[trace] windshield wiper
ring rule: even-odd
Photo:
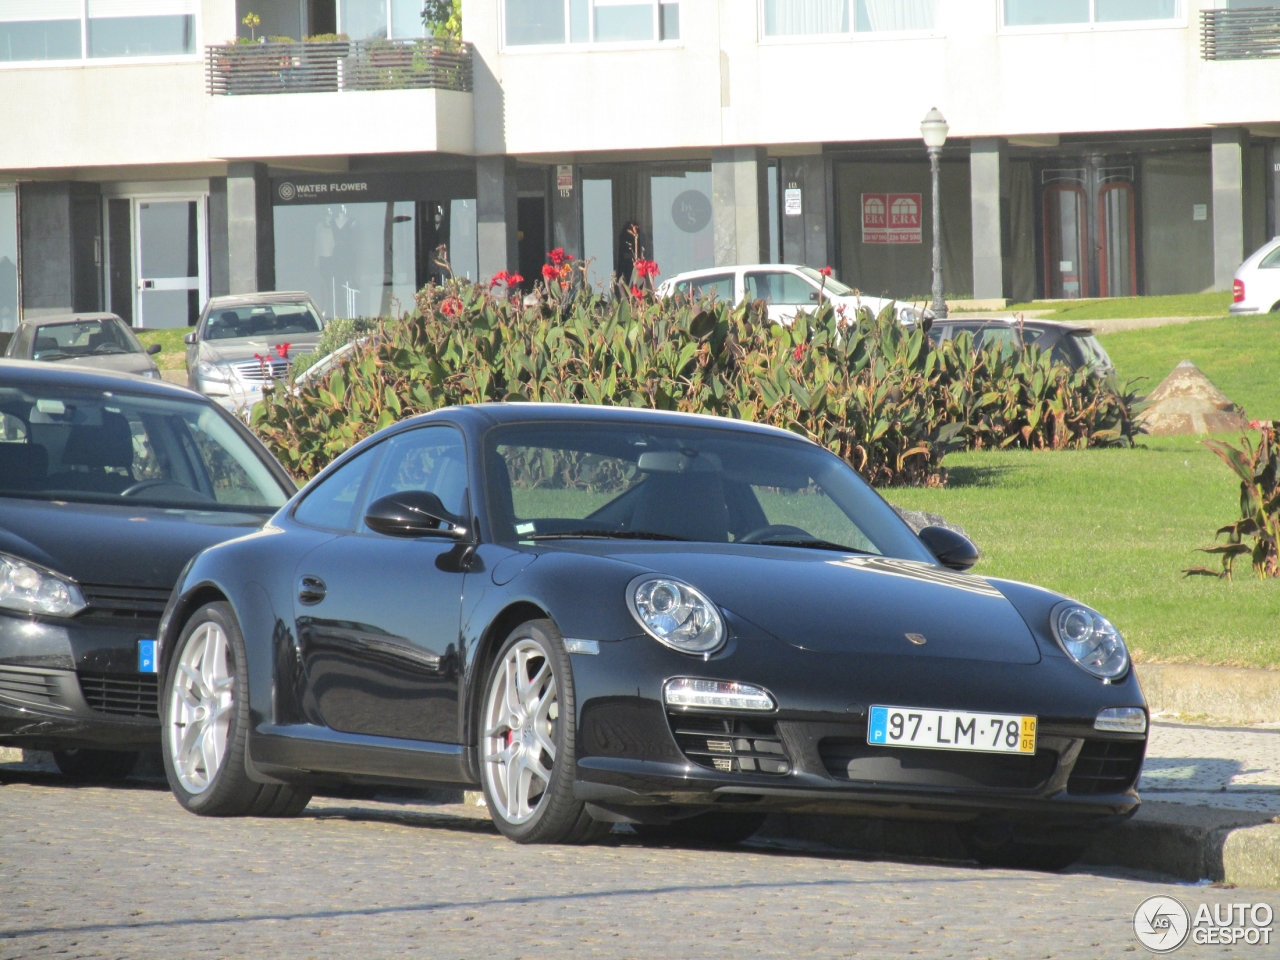
[[[871,551],[863,550],[820,539],[770,539],[751,541],[748,545],[764,545],[787,546],[827,550],[851,553],[873,555]]]
[[[80,355],[66,353],[59,351],[46,351],[33,356],[34,360],[42,361],[72,358]]]
[[[689,538],[680,537],[647,531],[617,531],[588,529],[562,532],[538,534],[524,539],[537,540],[573,539],[578,538],[601,539],[626,539],[688,542]]]

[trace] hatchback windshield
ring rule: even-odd
[[[106,391],[71,391],[0,384],[0,496],[25,498],[144,504],[201,509],[278,509],[290,494],[231,423],[210,404]]]
[[[40,325],[35,331],[33,359],[49,361],[72,358],[117,354],[144,353],[141,345],[120,322],[109,319],[94,319],[67,323]]]
[[[228,339],[318,333],[323,327],[310,304],[304,302],[248,306],[216,310],[208,316],[204,330],[204,340],[224,340]]]
[[[815,446],[800,441],[712,428],[608,423],[522,423],[494,428],[486,436],[487,499],[497,539],[509,541],[590,538],[699,541],[732,544],[759,544],[865,553],[932,562],[932,558],[887,505],[843,461]]]

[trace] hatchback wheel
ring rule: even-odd
[[[249,719],[246,658],[243,638],[231,606],[220,601],[200,608],[185,625],[167,669],[162,699],[162,744],[165,767],[170,786],[179,802],[193,813],[212,816],[295,816],[309,803],[310,794],[287,785],[260,784],[247,777],[245,754]]]
[[[547,619],[522,624],[507,637],[494,660],[485,689],[479,734],[483,789],[493,822],[506,837],[522,843],[585,843],[607,834],[611,825],[594,821],[573,795],[572,783],[576,752],[575,705],[571,665],[557,627]]]

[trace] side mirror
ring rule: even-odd
[[[429,492],[408,490],[380,498],[369,505],[364,519],[368,527],[376,532],[391,536],[406,537],[430,536],[461,540],[469,538],[469,531],[463,524],[463,518],[455,516],[445,509],[438,496]]]
[[[918,537],[936,558],[941,565],[956,571],[968,571],[982,555],[977,547],[966,537],[945,527],[929,526],[919,531]]]
[[[189,346],[191,345],[195,345],[197,341],[195,332],[184,335],[183,339],[183,343]]]
[[[146,353],[153,356],[160,353],[162,350],[161,344],[152,344],[146,348]]]

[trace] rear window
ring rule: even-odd
[[[681,281],[676,284],[677,293],[694,299],[711,298],[721,302],[732,304],[734,300],[734,274],[719,274],[693,278],[689,280]]]
[[[310,305],[305,302],[250,306],[217,310],[210,313],[204,328],[204,339],[211,341],[231,339],[317,333],[323,328],[321,322]]]
[[[1259,268],[1280,268],[1280,246],[1278,246],[1264,257],[1259,264]]]

